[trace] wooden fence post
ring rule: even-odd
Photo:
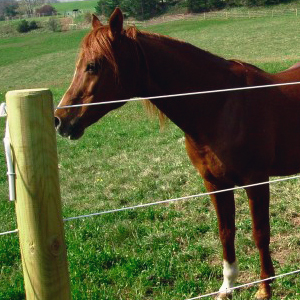
[[[66,249],[64,235],[58,174],[58,164],[56,142],[56,135],[54,127],[53,102],[51,92],[47,89],[11,91],[6,94],[7,111],[12,150],[16,175],[16,210],[26,294],[26,300],[71,300]]]

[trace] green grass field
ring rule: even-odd
[[[88,299],[96,300],[137,299],[151,300],[186,299],[220,289],[222,276],[221,261],[221,248],[218,236],[215,214],[208,197],[171,204],[113,214],[65,223],[67,246],[73,299],[79,300]],[[157,120],[148,118],[141,105],[135,103],[125,105],[88,129],[80,141],[71,141],[58,137],[59,164],[64,218],[68,217],[204,192],[202,181],[190,163],[185,152],[182,132],[171,123],[164,132],[160,132]],[[293,17],[236,20],[192,21],[179,21],[147,27],[147,30],[161,33],[185,40],[207,50],[227,58],[234,58],[253,63],[271,72],[280,71],[300,60],[299,40],[300,36],[300,19]],[[46,87],[52,88],[56,104],[65,91],[72,77],[80,41],[87,31],[72,31],[60,33],[29,34],[0,40],[0,99],[2,103],[7,90]],[[299,269],[300,222],[299,182],[295,180],[271,186],[272,253],[277,274]],[[17,234],[0,236],[0,300],[25,299],[19,247]],[[259,278],[259,258],[251,237],[251,222],[244,192],[237,192],[237,252],[241,272],[237,282],[242,284]],[[14,204],[7,201],[8,192],[3,150],[0,150],[0,232],[16,229]],[[299,276],[289,276],[274,282],[274,299],[300,299],[300,285]],[[234,300],[254,299],[255,286],[235,293]],[[4,119],[0,119],[1,131],[4,137]]]
[[[94,12],[97,5],[98,0],[86,0],[84,1],[65,2],[54,3],[52,6],[56,9],[57,12],[62,14],[68,11],[72,11],[73,9],[77,9],[87,11]]]

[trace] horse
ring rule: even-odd
[[[103,25],[95,15],[92,19],[92,30],[83,40],[73,79],[70,86],[64,95],[55,112],[55,125],[59,134],[70,139],[79,139],[87,128],[109,112],[120,107],[124,104],[112,100],[139,97],[144,98],[163,95],[281,83],[300,80],[300,71],[296,68],[275,74],[268,73],[250,64],[234,60],[227,60],[187,43],[170,37],[138,30],[134,25],[124,29],[122,11],[117,7],[110,17],[107,25]],[[192,163],[203,178],[206,189],[211,192],[268,181],[269,176],[281,176],[294,174],[300,171],[300,85],[257,89],[228,92],[149,100],[154,106],[181,129],[185,136],[186,151]],[[217,215],[219,235],[223,251],[223,281],[216,299],[226,299],[232,292],[224,292],[233,287],[238,275],[238,266],[235,250],[235,204],[233,191],[222,192],[210,195]],[[260,279],[266,279],[275,275],[269,248],[270,240],[269,205],[269,184],[246,187],[252,219],[253,236],[260,258]],[[260,283],[256,295],[256,299],[268,299],[272,298],[271,279]],[[68,105],[104,102],[109,102],[105,105],[62,108]]]

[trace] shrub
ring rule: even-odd
[[[92,14],[88,12],[86,13],[85,13],[84,17],[84,21],[89,24],[92,22]]]
[[[53,17],[51,17],[50,19],[49,17],[48,25],[49,29],[54,32],[58,32],[61,31],[61,27],[59,22],[57,18]]]
[[[29,23],[28,21],[24,20],[22,20],[17,26],[17,31],[21,33],[25,33],[38,28],[38,25],[36,21],[32,21]]]
[[[18,23],[17,27],[17,31],[21,33],[25,33],[29,31],[30,31],[30,27],[28,21],[24,20],[22,20]]]
[[[33,30],[38,28],[38,25],[36,21],[31,21],[29,24],[30,31],[31,30]]]

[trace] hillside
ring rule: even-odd
[[[78,9],[87,12],[87,11],[92,12],[96,11],[95,10],[95,6],[97,5],[98,0],[88,0],[84,1],[75,1],[65,2],[55,3],[51,5],[58,11],[56,12],[63,14],[68,11],[72,11],[74,9]]]

